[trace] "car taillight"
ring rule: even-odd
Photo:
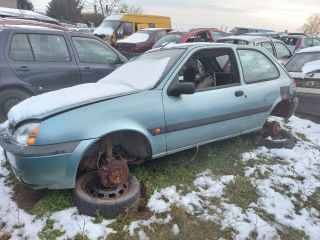
[[[295,79],[291,79],[291,82],[295,89],[297,86]]]
[[[296,49],[300,48],[302,41],[301,37],[299,40],[298,38],[298,41],[296,43]]]
[[[131,51],[133,52],[137,52],[141,49],[138,47],[131,47]]]

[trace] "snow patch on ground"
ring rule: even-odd
[[[2,148],[0,148],[0,220],[0,224],[5,223],[4,227],[0,232],[0,236],[5,233],[10,233],[12,237],[11,239],[21,239],[25,238],[34,240],[39,239],[38,233],[43,229],[46,223],[46,219],[38,219],[33,215],[31,215],[19,208],[16,203],[12,200],[12,196],[13,192],[12,188],[5,184],[5,179],[10,172],[4,167],[5,163],[5,157]],[[89,237],[89,239],[99,239],[106,236],[114,231],[107,226],[113,222],[113,220],[105,220],[99,224],[95,224],[92,222],[94,218],[78,214],[76,208],[71,208],[53,213],[49,218],[55,221],[53,228],[65,232],[59,239],[69,239],[74,238],[77,233],[83,234]]]

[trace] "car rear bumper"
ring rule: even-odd
[[[75,184],[77,170],[79,163],[87,149],[92,143],[96,141],[95,139],[86,140],[66,143],[40,146],[21,146],[9,141],[0,136],[0,144],[4,150],[6,159],[10,162],[13,171],[18,180],[34,189],[40,189],[44,188],[53,189],[58,189],[73,188]]]

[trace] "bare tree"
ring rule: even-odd
[[[96,6],[98,13],[100,13],[104,15],[104,16],[108,16],[109,15],[116,10],[120,11],[125,4],[124,0],[82,0],[82,2],[86,10],[90,11],[94,10],[91,8],[94,6]]]
[[[144,12],[143,8],[140,6],[130,6],[126,4],[123,4],[122,8],[121,6],[121,11],[126,13],[141,14]]]
[[[305,33],[317,36],[320,31],[320,16],[319,14],[315,14],[311,16],[310,16],[307,21],[301,28],[301,30]]]

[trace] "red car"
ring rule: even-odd
[[[65,31],[69,31],[68,29],[63,26],[57,24],[42,22],[33,20],[17,19],[3,18],[1,19],[0,20],[0,29],[3,28],[25,28],[40,29],[38,30],[44,29],[48,29]]]
[[[156,42],[170,31],[170,29],[160,28],[147,28],[138,31],[134,33],[128,37],[117,41],[115,46],[122,54],[128,58],[131,58],[136,56],[152,48],[155,43]]]
[[[197,28],[199,29],[183,30],[175,30],[170,32],[166,35],[160,39],[154,44],[153,48],[160,47],[164,44],[172,42],[173,43],[177,43],[200,42],[216,42],[219,38],[223,37],[228,36],[228,34],[222,31],[215,28]]]

